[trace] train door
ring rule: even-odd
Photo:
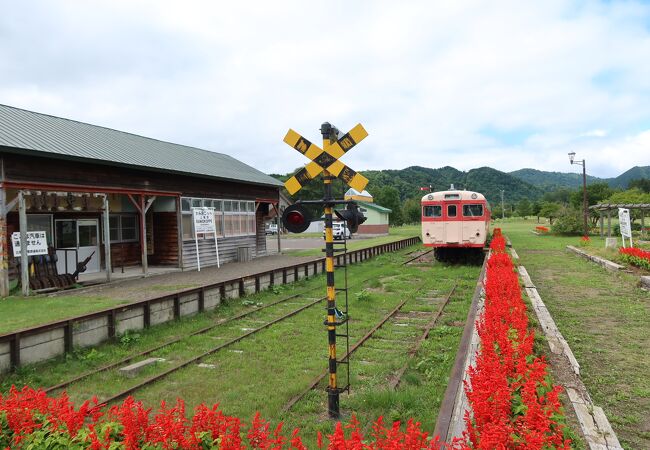
[[[445,229],[446,243],[451,244],[456,244],[461,242],[461,226],[462,222],[460,220],[460,202],[449,202],[445,204]]]

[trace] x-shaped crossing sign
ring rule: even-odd
[[[346,182],[351,187],[360,192],[364,189],[368,182],[367,178],[350,168],[338,159],[369,135],[360,123],[331,145],[329,139],[324,139],[323,149],[309,141],[290,128],[283,141],[309,158],[312,161],[285,182],[286,189],[292,195],[299,190],[308,182],[317,176],[324,170]]]

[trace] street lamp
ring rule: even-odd
[[[588,207],[587,202],[586,179],[586,168],[585,159],[579,160],[575,160],[576,152],[568,152],[569,159],[571,164],[581,165],[583,169],[583,216],[584,236],[588,236]]]

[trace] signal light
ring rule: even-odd
[[[345,221],[347,227],[351,233],[356,233],[358,229],[359,225],[365,222],[367,218],[362,214],[358,207],[357,203],[348,203],[346,209],[341,211],[335,210],[335,214],[340,220]]]
[[[283,225],[289,232],[296,233],[302,233],[308,228],[312,220],[311,215],[301,204],[293,204],[286,208],[282,216],[282,221]]]

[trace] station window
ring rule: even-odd
[[[423,207],[423,216],[426,217],[442,217],[442,209],[441,205],[428,205]]]
[[[479,217],[483,216],[483,205],[479,204],[467,204],[463,205],[463,216],[468,217]]]
[[[456,217],[457,213],[457,209],[456,205],[448,205],[447,208],[447,216],[450,217]]]
[[[112,243],[123,242],[131,242],[138,241],[139,235],[138,218],[134,215],[109,215],[110,237]]]
[[[244,201],[225,199],[189,198],[181,198],[182,225],[183,239],[194,239],[192,212],[192,207],[214,207],[215,223],[218,237],[227,237],[251,235],[256,235],[255,206],[255,201]],[[213,239],[213,234],[199,236],[198,238]]]

